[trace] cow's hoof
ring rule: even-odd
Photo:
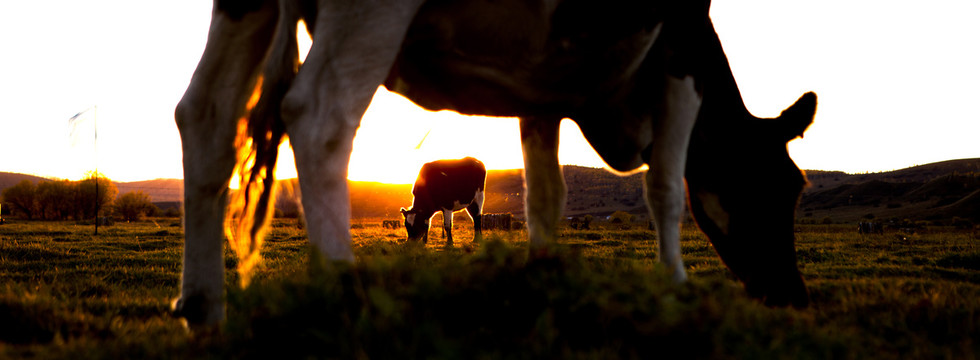
[[[180,297],[174,300],[172,307],[172,315],[175,317],[184,319],[190,323],[203,323],[206,318],[206,307],[204,297],[203,295],[189,295],[191,296]]]
[[[178,298],[173,301],[171,315],[176,318],[181,319],[184,325],[187,329],[196,333],[201,332],[209,332],[217,330],[217,325],[220,321],[220,317],[216,317],[217,314],[210,313],[209,306],[205,296],[197,294],[195,295],[183,296]]]

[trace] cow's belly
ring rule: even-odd
[[[471,202],[461,203],[461,202],[457,200],[452,205],[452,206],[443,207],[443,209],[441,210],[448,211],[453,211],[453,212],[462,210],[466,208],[470,205]]]
[[[604,4],[598,8],[583,8],[587,2],[507,0],[481,1],[458,1],[432,0],[423,7],[409,29],[398,58],[385,84],[389,90],[402,94],[421,106],[431,110],[450,110],[473,115],[510,116],[552,115],[569,116],[576,110],[591,103],[603,102],[632,81],[659,31],[656,9],[646,2],[624,1],[620,4]],[[602,14],[607,5],[618,9],[615,13]],[[623,17],[624,13],[644,13],[641,17]]]
[[[422,107],[432,111],[450,110],[469,115],[503,116],[514,117],[538,115],[562,114],[582,103],[582,97],[571,94],[564,94],[546,89],[526,79],[518,78],[499,69],[466,62],[462,59],[452,59],[446,58],[439,61],[429,61],[423,66],[414,66],[410,69],[402,68],[402,72],[389,78],[385,85],[388,90],[401,94]]]
[[[481,209],[483,204],[484,194],[484,190],[477,189],[472,195],[469,199],[465,199],[461,200],[458,199],[453,201],[451,205],[447,203],[442,208],[443,211],[459,211],[467,208],[475,202],[479,204]]]

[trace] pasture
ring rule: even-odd
[[[883,235],[862,236],[850,225],[800,225],[796,252],[813,301],[810,309],[770,309],[748,299],[726,270],[705,237],[691,225],[682,231],[682,247],[691,282],[673,286],[655,262],[654,234],[638,226],[579,231],[563,228],[561,238],[544,259],[528,262],[524,231],[489,231],[482,244],[471,244],[471,224],[459,220],[454,249],[444,250],[440,231],[434,226],[427,246],[404,243],[404,229],[383,229],[380,220],[354,222],[352,229],[358,261],[354,266],[328,263],[310,253],[304,232],[288,220],[276,220],[262,251],[265,259],[249,289],[237,289],[236,273],[227,271],[228,320],[220,332],[188,336],[179,321],[169,316],[169,300],[178,295],[182,231],[175,219],[155,219],[138,223],[118,223],[92,236],[92,227],[66,222],[14,222],[0,226],[0,358],[361,358],[648,358],[670,356],[702,358],[976,358],[980,353],[980,240],[975,233],[931,227],[911,236],[888,231]],[[226,251],[226,269],[234,269],[236,259]]]

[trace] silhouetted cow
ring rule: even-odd
[[[860,234],[883,234],[883,227],[881,223],[873,222],[858,222],[858,230]]]
[[[481,226],[486,172],[484,164],[475,158],[469,157],[456,160],[440,160],[427,163],[422,166],[412,191],[414,196],[412,208],[401,208],[409,240],[427,242],[431,216],[442,210],[444,226],[447,238],[446,247],[453,246],[452,228],[453,212],[465,209],[474,222],[474,241],[481,239]]]
[[[398,229],[400,225],[398,220],[383,220],[382,225],[383,228],[388,229]]]
[[[786,142],[803,134],[813,119],[817,101],[814,93],[807,93],[777,118],[755,118],[745,107],[720,42],[709,18],[709,1],[533,1],[529,0],[451,1],[412,0],[340,1],[215,0],[208,40],[200,62],[175,114],[183,145],[185,233],[181,295],[174,305],[176,314],[197,325],[216,324],[225,316],[223,235],[240,258],[242,280],[259,257],[263,228],[271,213],[272,178],[279,144],[287,133],[295,155],[309,240],[328,259],[353,262],[347,172],[355,131],[380,84],[430,110],[453,110],[463,114],[519,117],[525,169],[527,231],[530,254],[543,253],[548,242],[555,239],[567,192],[558,160],[558,130],[562,118],[574,119],[591,145],[611,168],[625,172],[645,166],[645,197],[657,230],[658,256],[676,282],[686,281],[687,273],[681,257],[679,225],[687,198],[695,219],[733,273],[744,282],[749,293],[768,304],[806,306],[809,299],[795,260],[794,212],[806,179],[787,153]],[[296,35],[301,18],[313,40],[308,57],[300,65]],[[237,170],[243,189],[227,202],[229,178]],[[728,175],[735,173],[753,173],[752,182]]]

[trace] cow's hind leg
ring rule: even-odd
[[[701,101],[701,97],[695,89],[693,77],[688,76],[682,79],[667,76],[663,112],[654,129],[654,140],[653,147],[647,155],[648,171],[645,177],[646,197],[658,236],[660,261],[666,265],[675,281],[682,282],[687,279],[681,255],[680,238],[680,220],[684,209],[685,195],[684,172],[688,145]]]
[[[482,239],[482,209],[484,201],[484,191],[478,191],[473,202],[466,209],[474,224],[474,233],[473,242],[480,242]]]
[[[531,254],[543,249],[546,244],[555,238],[558,224],[565,204],[566,188],[561,168],[558,159],[558,139],[560,118],[554,117],[520,118],[521,137],[525,167],[525,207]]]
[[[257,72],[271,40],[277,17],[275,9],[276,3],[272,1],[254,8],[236,3],[216,2],[206,48],[189,86],[177,107],[175,116],[182,142],[184,173],[184,217],[185,235],[180,297],[174,303],[174,314],[185,319],[192,327],[217,324],[224,318],[223,287],[224,283],[223,230],[228,185],[236,160],[235,138],[239,119],[255,86]]]
[[[347,172],[354,135],[362,116],[378,87],[385,79],[393,63],[412,18],[417,10],[420,1],[325,1],[319,1],[310,51],[282,105],[282,115],[295,155],[308,233],[311,243],[329,259],[354,261],[349,230],[350,208],[347,180]]]
[[[449,248],[453,247],[452,227],[453,217],[453,210],[442,210],[443,218],[443,229],[446,236],[446,242],[445,247]]]

